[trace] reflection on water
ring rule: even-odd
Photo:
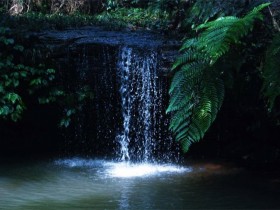
[[[258,176],[242,170],[226,168],[221,165],[201,164],[193,164],[188,167],[181,167],[173,165],[161,165],[117,163],[100,160],[76,159],[59,160],[47,163],[46,162],[2,165],[0,169],[0,210],[29,209],[39,210],[44,209],[78,209],[191,209],[195,208],[212,209],[233,209],[280,208],[279,198],[280,192],[278,182]]]

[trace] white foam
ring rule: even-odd
[[[144,163],[138,164],[134,164],[122,162],[120,163],[110,163],[111,167],[107,168],[107,173],[112,177],[121,177],[125,178],[136,177],[144,177],[149,176],[160,175],[164,173],[177,173],[190,172],[191,170],[190,168],[182,167],[174,165],[162,164],[163,165],[158,164]]]

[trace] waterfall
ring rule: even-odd
[[[94,98],[86,101],[79,105],[77,113],[72,120],[71,127],[65,135],[65,141],[67,146],[66,150],[69,154],[115,158],[122,161],[129,160],[135,162],[169,162],[176,161],[179,155],[177,145],[172,138],[168,129],[168,124],[169,118],[165,113],[166,107],[168,103],[168,86],[169,78],[165,76],[162,68],[166,68],[161,55],[161,49],[155,48],[146,48],[134,46],[127,47],[91,45],[93,46],[85,45],[75,50],[69,49],[69,55],[60,60],[59,66],[68,89],[73,92],[79,91],[84,85],[88,85],[93,92]]]
[[[120,145],[120,157],[122,161],[131,159],[141,161],[153,161],[157,135],[157,123],[160,119],[161,115],[162,94],[160,90],[161,89],[157,74],[158,65],[157,56],[158,56],[156,52],[152,50],[143,52],[129,47],[124,47],[120,49],[118,64],[118,71],[120,82],[120,88],[122,119],[123,117],[122,131],[118,134],[116,138]]]

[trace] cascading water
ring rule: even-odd
[[[101,46],[97,45],[89,46],[84,45],[81,50],[70,51],[69,56],[61,64],[61,69],[65,69],[64,77],[71,79],[68,82],[70,90],[76,91],[85,85],[90,86],[93,92],[94,98],[81,105],[81,109],[72,122],[72,127],[67,134],[67,151],[76,155],[105,157],[125,161],[141,163],[145,162],[156,163],[161,163],[172,162],[178,158],[178,150],[177,145],[173,140],[168,130],[168,117],[165,113],[167,102],[167,88],[168,80],[161,68],[164,67],[161,55],[161,49],[154,47],[147,47],[128,46],[124,47],[108,46]]]
[[[117,143],[119,147],[119,160],[110,161],[74,158],[55,161],[55,164],[72,168],[91,168],[97,171],[96,173],[103,177],[111,177],[128,178],[157,176],[161,174],[181,173],[190,172],[189,168],[182,167],[170,164],[170,160],[175,160],[178,151],[168,131],[168,119],[165,114],[166,96],[167,89],[165,80],[160,71],[160,60],[157,51],[152,49],[147,50],[129,47],[121,47],[115,61],[110,55],[108,49],[104,48],[104,54],[98,55],[98,60],[102,65],[97,65],[93,62],[85,62],[84,59],[91,60],[90,56],[82,56],[79,67],[83,69],[78,78],[85,82],[89,77],[91,71],[94,72],[93,77],[93,82],[95,91],[94,112],[84,109],[84,117],[92,116],[92,121],[86,121],[81,128],[85,127],[85,125],[91,125],[95,132],[96,146],[103,142],[103,147],[114,148],[107,142],[112,142]],[[92,136],[82,131],[81,133],[85,136]],[[116,140],[112,139],[113,134]]]
[[[121,84],[120,92],[122,100],[122,105],[121,103],[122,108],[123,124],[123,129],[122,134],[118,135],[116,140],[120,143],[121,147],[121,159],[122,161],[131,159],[130,158],[128,148],[128,147],[130,140],[129,133],[130,135],[130,130],[131,124],[130,126],[131,116],[131,100],[132,100],[130,92],[131,92],[130,87],[130,79],[129,75],[131,63],[131,56],[132,50],[129,48],[124,51],[121,52],[121,55],[119,63],[120,72]]]
[[[120,152],[121,160],[134,160],[142,162],[154,161],[154,155],[156,147],[160,137],[159,130],[159,122],[161,121],[163,108],[162,105],[162,90],[157,74],[158,67],[157,54],[156,52],[151,50],[143,52],[128,47],[124,47],[120,49],[118,64],[118,72],[120,80],[120,86],[121,106],[123,121],[123,127],[121,132],[116,138],[120,145]]]

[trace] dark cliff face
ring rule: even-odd
[[[163,136],[167,134],[168,128],[167,117],[163,120],[160,115],[164,114],[168,101],[167,93],[169,80],[166,76],[178,48],[178,42],[166,39],[160,35],[147,32],[121,32],[105,31],[99,28],[84,28],[76,30],[54,31],[28,35],[29,41],[36,50],[34,57],[40,63],[49,63],[58,73],[58,84],[69,92],[77,92],[88,85],[93,93],[93,99],[84,101],[78,108],[77,112],[68,128],[58,128],[59,121],[62,115],[63,110],[56,105],[36,105],[35,101],[30,103],[29,108],[19,123],[13,123],[3,122],[1,128],[3,138],[0,142],[1,154],[16,154],[21,155],[56,153],[66,155],[78,155],[103,156],[114,157],[120,149],[120,145],[115,138],[122,133],[123,127],[122,101],[120,91],[120,80],[118,59],[123,48],[128,47],[133,49],[133,62],[139,63],[152,52],[157,55],[155,59],[157,63],[156,76],[157,80],[156,84],[164,96],[159,107],[158,113],[151,111],[154,116],[150,123],[158,123],[157,128],[154,127],[153,136],[159,144],[151,149],[156,156],[160,156],[160,151],[166,150]],[[141,139],[145,129],[136,132],[137,126],[144,127],[136,122],[131,122],[134,130],[129,134],[131,138],[137,136]],[[133,79],[135,85],[131,85],[131,89],[140,88],[137,76]],[[137,117],[142,114],[135,108],[132,112]],[[133,153],[144,153],[144,151],[132,149]],[[129,144],[140,145],[136,141]],[[135,56],[140,56],[138,62]],[[140,106],[140,102],[133,105]],[[134,100],[143,100],[139,98]]]

